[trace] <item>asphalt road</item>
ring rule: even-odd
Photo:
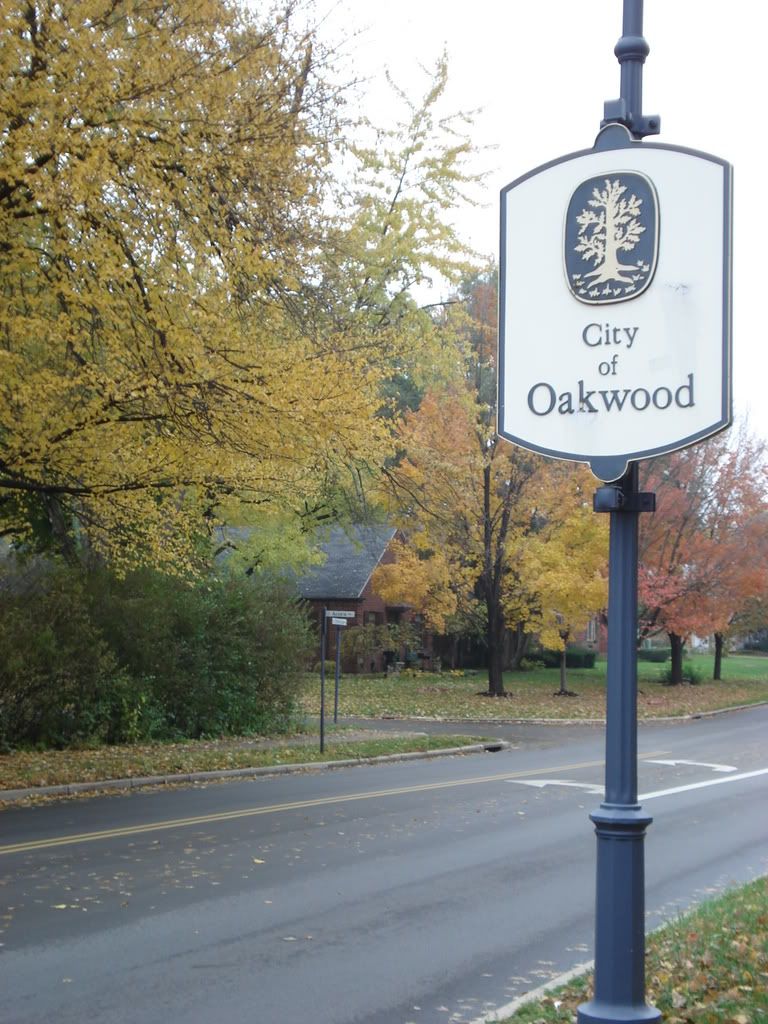
[[[511,739],[514,749],[496,753],[293,775],[5,810],[0,816],[0,979],[4,1022],[209,1024],[233,1020],[262,1024],[424,1024],[470,1021],[592,955],[595,841],[587,814],[601,802],[603,729],[595,727],[483,727],[483,733]],[[646,842],[648,927],[723,887],[768,872],[768,753],[765,742],[768,707],[679,724],[640,727],[640,792],[654,820]]]

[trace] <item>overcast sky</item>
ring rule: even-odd
[[[462,234],[480,251],[498,256],[499,189],[546,160],[593,145],[605,101],[619,96],[619,67],[612,50],[621,33],[622,0],[471,0],[317,0],[318,10],[328,16],[323,30],[331,38],[347,38],[343,51],[351,71],[370,81],[366,100],[376,121],[387,119],[387,93],[383,81],[385,67],[405,90],[418,97],[426,82],[418,65],[432,67],[444,48],[448,53],[450,78],[446,107],[456,110],[479,109],[473,134],[478,147],[497,147],[479,157],[478,167],[488,171],[484,209],[460,211],[457,221]],[[766,172],[763,118],[767,92],[764,45],[768,34],[768,4],[754,0],[645,0],[644,35],[652,49],[644,70],[644,114],[660,114],[662,130],[656,141],[696,148],[725,158],[734,165],[735,195],[734,317],[734,394],[737,413],[748,412],[753,430],[768,439],[766,287],[760,279],[766,254],[760,243],[768,233],[768,206],[763,189]]]

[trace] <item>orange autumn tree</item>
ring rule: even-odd
[[[488,653],[489,695],[504,696],[503,670],[506,632],[517,627],[527,632],[540,631],[556,650],[564,647],[566,638],[585,625],[590,615],[603,607],[605,596],[606,535],[603,523],[591,510],[592,479],[584,469],[558,465],[494,438],[487,423],[487,407],[475,401],[470,389],[426,393],[419,410],[405,415],[398,437],[405,455],[387,474],[398,506],[397,520],[406,537],[394,564],[377,569],[376,586],[387,600],[414,604],[436,630],[442,630],[451,615],[481,624]]]
[[[458,386],[448,392],[427,391],[418,410],[404,415],[397,437],[404,453],[398,464],[387,470],[392,501],[397,510],[396,517],[412,552],[406,565],[424,581],[420,591],[425,597],[420,610],[435,623],[446,610],[463,615],[483,631],[488,650],[489,696],[505,695],[502,673],[505,632],[509,625],[527,621],[535,601],[520,568],[522,544],[537,522],[533,484],[543,465],[543,459],[500,442],[487,424],[487,407],[476,402],[469,388]],[[412,600],[396,567],[381,567],[375,582],[387,600]]]
[[[500,440],[495,433],[497,310],[498,273],[493,265],[467,275],[436,323],[455,368],[452,384],[437,380],[424,396],[417,411],[406,413],[397,429],[401,458],[387,470],[390,506],[407,541],[398,551],[398,564],[380,569],[376,584],[390,600],[413,602],[435,629],[461,630],[483,636],[488,653],[489,695],[504,695],[502,671],[512,640],[512,664],[521,661],[533,631],[546,627],[553,599],[561,604],[574,630],[582,623],[579,592],[591,611],[600,607],[600,601],[585,581],[602,572],[604,553],[593,566],[594,537],[604,532],[591,511],[591,491],[584,471],[563,467]],[[557,550],[566,562],[563,570],[551,556]]]
[[[683,650],[686,639],[693,634],[703,636],[714,634],[716,643],[715,677],[719,679],[724,637],[748,606],[767,591],[768,573],[766,569],[766,446],[743,426],[734,439],[725,432],[697,445],[646,464],[642,487],[657,494],[657,513],[641,518],[639,585],[641,609],[640,638],[666,631],[672,650],[671,683],[683,681]]]

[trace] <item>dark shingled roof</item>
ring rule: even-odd
[[[387,526],[356,526],[343,529],[337,526],[331,529],[328,540],[320,545],[321,549],[327,556],[325,563],[311,568],[298,582],[298,592],[304,599],[359,599],[370,577],[396,532],[394,528]]]

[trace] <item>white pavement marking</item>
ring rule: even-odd
[[[677,759],[679,760],[650,760],[645,763],[647,763],[671,766],[684,765],[708,768],[716,772],[728,773],[737,771],[737,767],[728,765],[699,762],[688,760]]]
[[[761,776],[768,774],[768,768],[762,769],[733,775],[733,774],[719,778],[672,788],[645,793],[638,796],[638,803],[651,799],[675,794],[708,787]]]
[[[736,774],[731,774],[718,778],[640,794],[637,799],[639,803],[647,800],[713,786],[758,777],[768,774],[768,767],[754,771]],[[547,780],[507,779],[511,784],[529,786],[540,788],[551,785],[578,788],[597,795],[603,795],[604,787],[595,784],[578,782],[567,780]]]
[[[540,788],[547,786],[560,786],[578,788],[597,795],[603,795],[604,791],[604,787],[600,785],[589,783],[583,783],[565,780],[507,780],[509,781],[518,784]]]

